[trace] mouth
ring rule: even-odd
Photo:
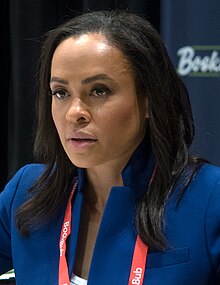
[[[99,140],[93,134],[82,131],[75,131],[77,132],[73,132],[68,135],[67,139],[70,144],[73,148],[74,149],[78,151],[79,150],[85,150],[96,143]]]
[[[97,141],[97,139],[85,138],[71,138],[68,140],[72,146],[76,149],[83,149],[87,148],[92,145]]]
[[[93,142],[97,141],[97,139],[85,138],[73,138],[69,139],[70,141],[81,142]]]

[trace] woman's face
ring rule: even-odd
[[[145,116],[147,118],[147,105],[145,102],[141,113],[137,99],[134,79],[128,62],[120,50],[109,45],[105,37],[100,34],[89,34],[74,38],[69,38],[63,41],[56,49],[52,59],[50,88],[52,92],[52,116],[64,149],[72,163],[77,166],[84,168],[91,168],[103,165],[111,166],[115,165],[124,166],[143,137]]]

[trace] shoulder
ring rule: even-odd
[[[208,178],[215,179],[219,179],[220,177],[220,167],[218,166],[217,166],[210,164],[205,163],[205,165],[204,163],[200,169],[197,174],[207,179]],[[211,178],[210,176],[211,174]]]
[[[41,164],[27,164],[18,170],[6,186],[6,187],[12,182],[19,182],[22,180],[23,182],[30,183],[34,181],[39,177],[41,176],[45,169],[45,165]]]
[[[184,197],[186,193],[186,199],[187,197],[190,201],[193,200],[197,200],[198,203],[208,206],[211,197],[215,196],[216,198],[216,203],[214,204],[220,203],[220,167],[206,163],[201,166],[201,167],[194,176],[190,183],[189,184],[184,195]]]
[[[191,193],[189,194],[191,198],[195,199],[201,203],[205,208],[206,206],[206,216],[212,216],[215,211],[218,216],[218,219],[216,219],[216,222],[220,223],[220,210],[219,212],[220,206],[220,167],[209,164],[204,164],[199,170],[196,174],[195,176],[190,183],[187,192]]]
[[[220,167],[205,163],[203,164],[190,181],[191,182],[187,183],[192,171],[185,172],[184,178],[180,179],[169,200],[171,204],[179,204],[180,200],[181,202],[180,204],[189,206],[190,205],[202,205],[203,209],[209,205],[210,197],[216,196],[216,205],[218,202],[220,206]],[[187,184],[187,188],[183,191],[185,183]]]
[[[1,239],[0,246],[0,274],[5,272],[12,268],[13,268],[11,254],[11,232],[13,227],[14,221],[14,215],[18,207],[26,200],[28,191],[39,176],[44,172],[45,166],[38,164],[30,164],[26,165],[19,170],[8,183],[5,188],[0,194],[0,235]]]
[[[41,175],[43,174],[45,167],[43,164],[29,164],[24,166],[16,172],[16,173],[10,180],[7,184],[5,188],[0,195],[0,199],[1,203],[0,204],[3,205],[3,204],[10,205],[15,198],[22,203],[23,203],[27,196],[27,192]]]
[[[205,219],[205,224],[204,224],[207,247],[209,251],[210,262],[214,265],[213,266],[218,273],[218,276],[220,276],[220,217],[220,167],[209,165],[204,165],[198,173],[198,178],[200,186],[204,189],[203,192],[208,192],[208,197],[206,206]]]
[[[24,188],[29,187],[31,187],[36,180],[42,175],[45,169],[45,165],[41,164],[27,164],[18,170],[15,174],[10,180],[3,191],[3,193],[5,193],[9,191],[8,189],[13,188],[17,188],[17,187],[22,185]]]
[[[219,192],[220,190],[220,167],[209,164],[205,164],[201,166],[201,167],[198,171],[195,176],[192,180],[189,186],[192,187],[199,187],[204,188],[207,190],[211,190],[214,188],[219,188]]]

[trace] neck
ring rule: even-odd
[[[100,166],[102,167],[98,167],[90,169],[86,169],[86,185],[84,195],[85,193],[85,200],[87,204],[90,208],[99,212],[102,213],[104,209],[106,203],[112,186],[123,186],[123,183],[121,175],[121,169],[116,170],[116,168],[111,166],[112,167],[106,167]]]

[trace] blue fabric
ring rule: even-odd
[[[170,246],[166,252],[151,251],[148,256],[144,285],[208,285],[220,284],[218,279],[220,268],[220,168],[209,165],[204,165],[190,184],[178,207],[175,206],[178,196],[178,189],[171,195],[166,209],[165,224],[165,233]],[[0,196],[0,274],[14,267],[16,275],[16,285],[58,284],[59,246],[59,240],[65,209],[63,209],[62,213],[48,225],[42,226],[40,230],[32,231],[29,238],[24,238],[19,235],[14,222],[15,211],[27,198],[27,191],[45,168],[41,165],[34,164],[23,167],[8,184]],[[128,281],[136,237],[135,224],[135,208],[140,197],[146,189],[153,168],[152,157],[145,149],[142,144],[134,154],[122,174],[125,187],[113,187],[106,205],[98,234],[89,275],[88,285],[111,285],[115,284],[126,285]],[[68,243],[68,250],[67,257],[70,276],[73,268],[83,195],[79,186],[74,203],[72,225],[72,233]],[[83,185],[84,175],[84,169],[79,169],[79,185]],[[135,184],[131,180],[131,176],[135,178]]]

